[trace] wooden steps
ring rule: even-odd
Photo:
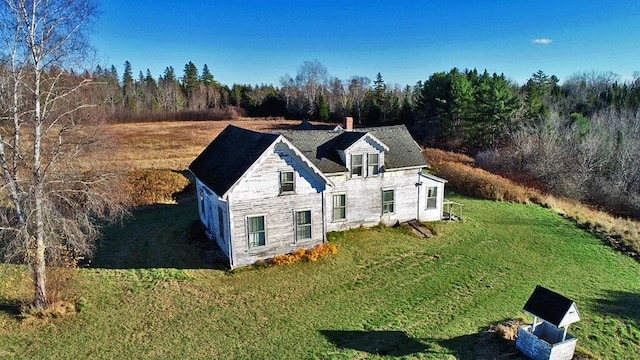
[[[422,223],[414,219],[415,220],[410,220],[403,223],[402,222],[402,226],[405,226],[412,230],[413,233],[420,237],[427,238],[433,236],[433,234],[429,228],[427,227]]]

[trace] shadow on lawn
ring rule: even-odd
[[[18,317],[21,313],[21,305],[19,304],[15,304],[14,302],[8,301],[0,300],[0,312],[3,312],[12,317]]]
[[[427,343],[431,343],[436,344],[440,347],[446,349],[445,351],[430,351],[437,353],[451,355],[461,359],[492,360],[504,360],[508,359],[521,360],[527,360],[528,358],[519,352],[515,347],[515,341],[502,339],[497,338],[492,332],[482,331],[477,333],[464,335],[447,339],[422,339]]]
[[[105,228],[104,235],[98,242],[95,256],[86,265],[93,268],[124,269],[172,268],[179,269],[213,269],[228,270],[228,264],[224,255],[215,242],[208,239],[198,218],[197,211],[197,206],[194,199],[188,199],[177,204],[165,205],[156,205],[134,210],[131,217],[122,223]]]
[[[420,352],[424,352],[427,348],[423,343],[410,337],[404,331],[362,331],[328,330],[320,330],[320,333],[340,349],[351,349],[369,353],[370,354],[388,356],[405,356]]]
[[[494,332],[483,331],[473,334],[464,335],[448,339],[416,339],[409,337],[404,331],[353,331],[331,330],[322,330],[319,332],[340,349],[351,349],[375,355],[401,357],[419,353],[426,354],[452,355],[458,358],[485,359],[528,359],[516,349],[514,340],[505,340],[496,336]]]
[[[623,320],[630,320],[636,323],[637,326],[640,326],[640,294],[632,292],[622,291],[606,291],[603,297],[594,299],[596,310],[607,315],[616,317]]]

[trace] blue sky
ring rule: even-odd
[[[640,68],[640,1],[565,1],[561,0],[545,1],[411,1],[281,1],[234,1],[102,0],[92,42],[98,53],[98,64],[115,65],[121,76],[126,59],[132,63],[134,75],[148,68],[156,78],[170,65],[181,76],[186,63],[191,61],[200,69],[206,63],[217,80],[224,84],[279,84],[280,77],[287,73],[294,76],[303,61],[316,60],[325,65],[330,75],[343,79],[358,75],[374,79],[379,71],[387,84],[412,85],[436,72],[470,68],[501,73],[521,84],[539,69],[563,79],[577,72],[591,71],[614,72],[623,80],[630,79]]]

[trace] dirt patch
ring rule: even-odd
[[[499,324],[493,325],[487,330],[480,333],[474,347],[476,356],[475,359],[529,359],[516,349],[515,342],[517,335],[518,327],[524,323],[519,319],[510,319]]]

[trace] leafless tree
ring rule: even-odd
[[[7,69],[3,74],[3,83],[9,84],[10,92],[1,100],[0,155],[3,200],[0,204],[0,250],[5,260],[26,262],[32,267],[34,282],[34,307],[42,310],[47,305],[46,276],[46,264],[56,265],[67,257],[91,253],[99,230],[97,219],[118,215],[122,209],[110,189],[112,182],[81,158],[96,144],[90,126],[85,126],[88,104],[82,90],[91,84],[91,80],[77,75],[71,70],[80,67],[89,54],[88,31],[96,13],[96,5],[93,0],[0,0],[0,38],[3,44],[0,54]]]
[[[330,112],[336,114],[341,118],[349,115],[349,98],[343,81],[335,77],[332,77],[329,82],[329,108]]]
[[[353,76],[349,81],[348,92],[353,109],[353,111],[357,116],[358,121],[361,121],[362,111],[364,108],[367,91],[368,91],[370,87],[371,81],[368,77],[357,76]]]
[[[640,112],[620,111],[611,108],[597,113],[588,118],[572,117],[563,117],[552,111],[542,124],[524,127],[514,135],[511,146],[500,150],[491,150],[478,154],[476,161],[482,167],[492,171],[508,173],[524,173],[538,179],[553,193],[605,207],[616,213],[640,217],[640,126]]]
[[[306,61],[299,67],[295,81],[303,96],[305,109],[308,115],[312,117],[317,107],[317,102],[319,95],[324,94],[326,90],[328,79],[328,72],[325,66],[321,64],[317,59],[313,61]]]

